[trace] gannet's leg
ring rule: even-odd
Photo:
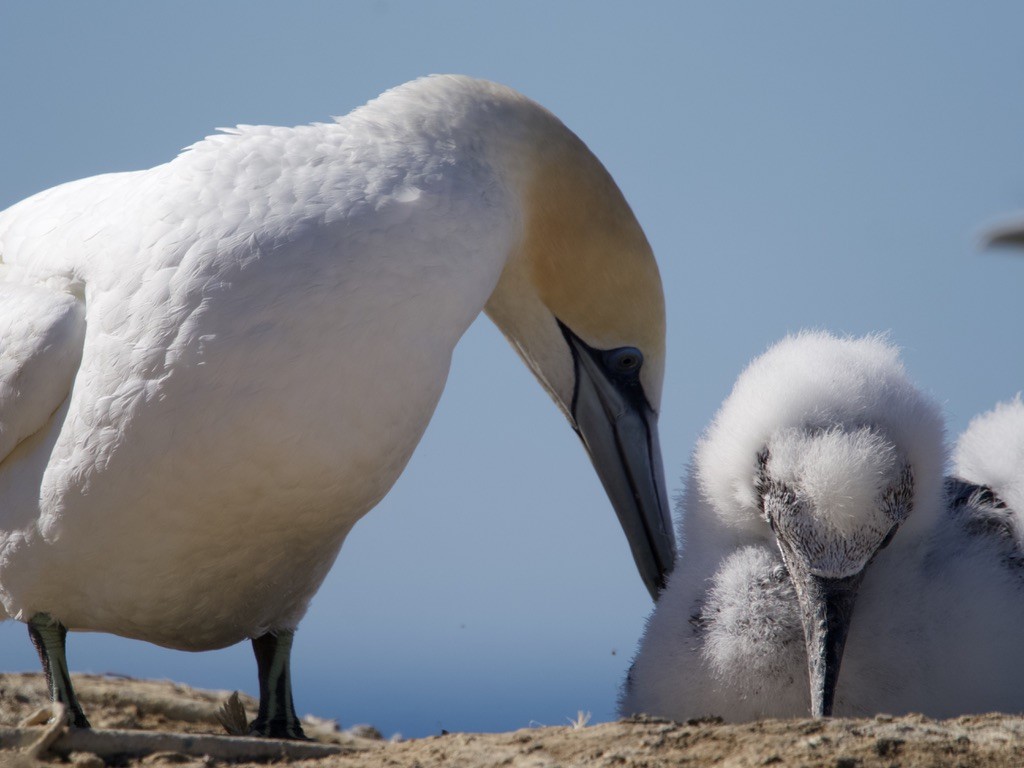
[[[260,701],[258,717],[250,724],[250,734],[275,738],[306,739],[293,704],[290,675],[290,656],[294,632],[290,630],[274,632],[251,639],[257,662],[260,687]]]
[[[89,723],[78,701],[72,685],[65,655],[65,645],[67,630],[61,623],[44,613],[34,614],[27,624],[30,637],[40,657],[46,678],[51,701],[64,703],[68,710],[68,717],[72,725],[79,728],[90,728]]]

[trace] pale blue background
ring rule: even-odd
[[[914,377],[944,403],[953,435],[975,414],[1023,387],[1024,259],[977,249],[977,230],[998,214],[1024,207],[1024,5],[1019,2],[777,2],[659,3],[309,2],[39,3],[0,3],[0,208],[48,186],[85,175],[152,166],[219,126],[246,123],[296,124],[344,113],[388,87],[430,72],[461,72],[506,82],[545,104],[583,137],[616,177],[648,233],[662,266],[669,311],[669,355],[661,432],[670,487],[676,487],[691,446],[746,361],[787,332],[813,325],[853,333],[892,329]],[[612,512],[573,433],[490,323],[482,318],[460,343],[445,398],[406,474],[377,510],[357,526],[296,638],[295,683],[299,709],[412,736],[445,729],[494,730],[564,722],[581,708],[607,720],[650,605]],[[256,689],[249,647],[189,655],[104,636],[73,635],[69,654],[74,669],[171,678],[207,687]],[[36,669],[36,661],[22,625],[0,627],[0,669]]]

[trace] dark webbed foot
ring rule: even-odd
[[[27,624],[30,637],[40,657],[46,678],[51,701],[63,703],[66,707],[70,724],[79,728],[90,728],[89,723],[78,701],[71,682],[65,652],[67,629],[49,615],[40,613],[33,616]]]
[[[279,739],[300,740],[310,740],[305,735],[300,723],[297,718],[273,720],[264,720],[258,717],[250,723],[250,735]]]
[[[293,631],[280,631],[276,633],[270,633],[251,639],[257,662],[260,686],[260,703],[258,716],[250,725],[250,734],[273,738],[307,740],[295,711],[292,695],[290,676],[290,657],[293,635]]]

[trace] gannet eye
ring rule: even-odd
[[[643,356],[639,349],[631,347],[624,347],[606,352],[606,362],[608,367],[612,372],[620,374],[629,374],[638,371],[642,365],[643,361]]]
[[[899,525],[897,524],[892,526],[882,542],[877,548],[876,553],[884,549],[890,544],[898,529]]]

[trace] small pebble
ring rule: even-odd
[[[104,760],[95,754],[87,752],[74,752],[69,755],[70,763],[77,768],[105,768],[106,764]]]
[[[358,724],[347,729],[347,732],[353,736],[360,738],[382,741],[384,737],[380,731],[372,725],[366,724]]]
[[[179,763],[187,763],[193,760],[189,756],[174,752],[167,751],[153,753],[145,757],[141,761],[143,765],[161,762],[174,764]]]

